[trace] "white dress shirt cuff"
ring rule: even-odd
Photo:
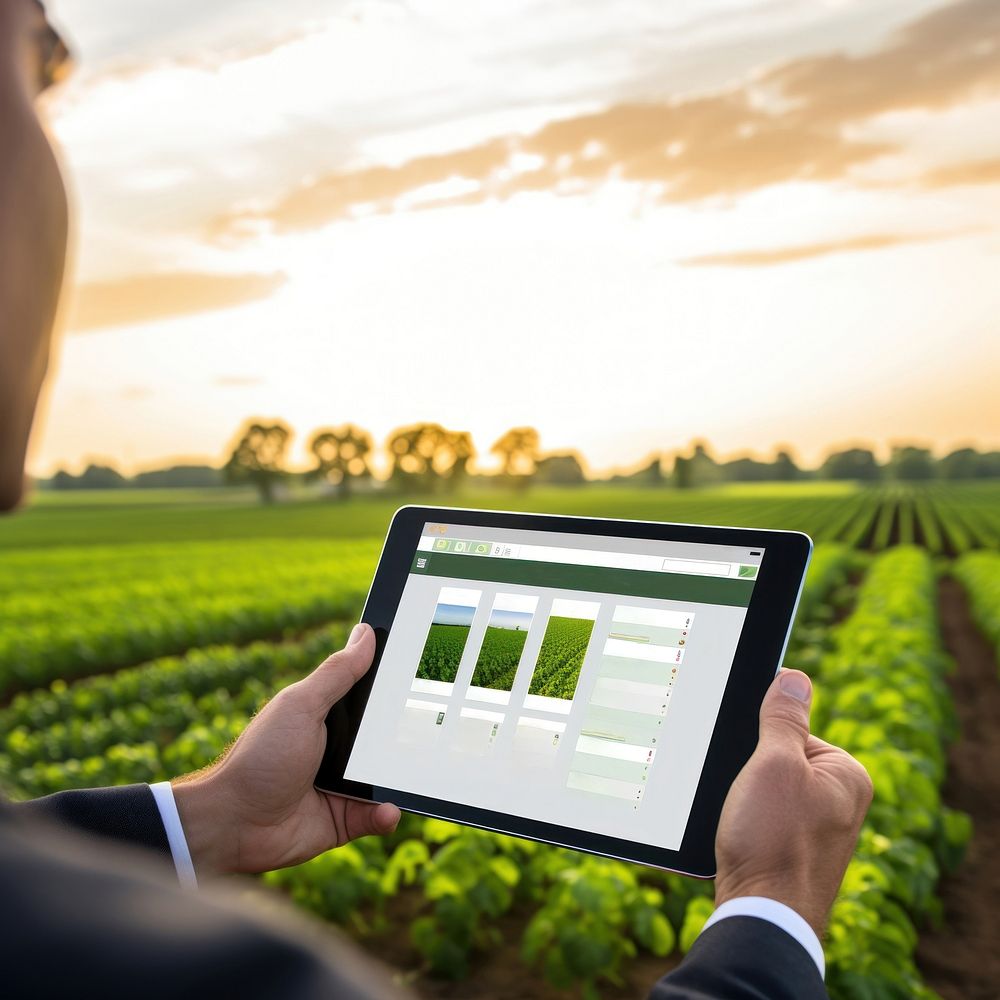
[[[770,922],[785,931],[803,947],[816,964],[821,977],[825,977],[825,961],[822,946],[816,933],[798,913],[783,903],[764,897],[749,896],[731,899],[719,906],[705,924],[702,932],[721,920],[735,916],[747,916],[759,918]]]
[[[149,785],[159,811],[165,830],[172,857],[180,884],[186,888],[197,888],[197,880],[192,860],[181,823],[170,781],[164,781]]]

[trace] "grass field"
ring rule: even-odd
[[[990,804],[1000,800],[1000,692],[996,656],[1000,634],[1000,484],[855,487],[847,484],[746,485],[686,492],[601,485],[511,493],[483,490],[428,499],[456,505],[805,530],[819,542],[786,662],[811,672],[819,688],[814,719],[817,732],[860,755],[875,778],[876,800],[830,923],[827,982],[835,1000],[875,997],[990,996],[1000,978],[1000,961],[987,933],[982,944],[969,927],[990,928],[1000,888],[1000,827]],[[228,744],[262,703],[341,644],[361,607],[397,497],[356,498],[344,503],[296,502],[260,508],[246,490],[160,491],[45,494],[0,528],[0,781],[21,798],[71,787],[161,779],[206,765]],[[549,992],[545,969],[572,969],[573,991],[595,988],[611,999],[644,994],[657,973],[686,949],[712,909],[711,885],[409,816],[389,842],[366,840],[269,879],[305,908],[346,927],[375,953],[395,963],[425,996],[575,995]],[[549,621],[532,692],[567,696],[593,624]],[[469,628],[434,624],[428,636],[418,676],[454,680]],[[513,632],[489,628],[476,681],[505,686],[516,664]],[[972,814],[971,866],[960,864],[969,823],[943,801]],[[458,994],[442,980],[466,976]],[[573,935],[549,935],[552,927],[573,928]]]
[[[690,491],[597,484],[574,488],[534,488],[521,492],[480,489],[431,497],[374,496],[353,498],[343,503],[311,501],[261,507],[243,490],[206,490],[150,491],[126,490],[86,493],[42,494],[15,518],[0,519],[0,549],[161,542],[165,543],[272,538],[333,539],[383,537],[394,510],[406,502],[638,519],[781,528],[806,531],[819,541],[842,540],[861,548],[876,549],[907,541],[950,554],[976,547],[996,547],[1000,538],[1000,490],[991,483],[950,486],[857,488],[853,484],[808,482],[788,484],[740,484]],[[880,536],[876,532],[880,513],[884,527]]]
[[[539,488],[518,492],[482,489],[430,497],[375,496],[354,498],[342,503],[311,501],[261,507],[244,490],[179,490],[174,498],[171,491],[95,491],[91,493],[38,494],[35,502],[15,518],[0,520],[0,548],[162,542],[258,538],[354,538],[383,536],[395,509],[407,502],[659,520],[701,521],[714,524],[735,516],[740,523],[763,523],[782,512],[793,520],[787,526],[799,529],[862,495],[850,485],[807,483],[784,487],[743,485],[703,491],[646,490],[597,484],[583,488]]]
[[[582,665],[594,626],[594,620],[552,616],[547,624],[529,688],[529,694],[554,698],[573,699]]]

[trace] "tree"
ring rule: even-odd
[[[315,433],[310,443],[310,450],[316,460],[316,467],[311,473],[337,486],[340,496],[347,497],[351,491],[352,480],[371,476],[369,457],[373,449],[373,443],[369,433],[351,424],[347,424],[340,427],[320,430]]]
[[[673,477],[675,486],[679,488],[686,488],[720,482],[723,477],[723,468],[719,466],[709,452],[707,444],[699,441],[694,443],[693,452],[689,458],[678,455],[675,460]]]
[[[977,478],[980,474],[983,457],[973,448],[967,447],[953,451],[938,462],[938,469],[941,476],[947,480],[970,479]]]
[[[500,457],[502,474],[516,485],[525,486],[536,470],[539,457],[540,444],[538,432],[532,427],[517,427],[508,431],[492,445],[490,452]]]
[[[819,471],[820,477],[825,479],[840,480],[873,481],[881,478],[881,468],[878,464],[872,451],[866,449],[854,448],[838,452],[831,453],[825,460]]]
[[[697,485],[706,485],[719,482],[723,479],[721,470],[709,450],[707,443],[701,442],[695,442],[692,458],[693,481]]]
[[[797,465],[790,451],[781,448],[777,453],[772,467],[773,475],[773,479],[777,481],[790,481],[802,478],[802,472]]]
[[[59,468],[53,476],[50,482],[50,487],[55,490],[66,490],[75,488],[76,478],[64,468]]]
[[[166,468],[150,470],[139,473],[132,478],[131,485],[137,488],[201,488],[218,487],[224,484],[224,476],[222,470],[208,465],[177,465]]]
[[[910,446],[897,446],[892,449],[889,465],[889,471],[894,479],[908,481],[920,481],[932,479],[935,475],[934,461],[929,449]]]
[[[724,463],[719,467],[725,479],[730,481],[745,482],[760,482],[770,480],[773,476],[773,468],[770,464],[748,457],[742,457]]]
[[[395,430],[388,439],[386,449],[392,462],[390,478],[401,489],[411,488],[426,492],[432,491],[443,480],[450,481],[450,486],[457,486],[465,476],[468,462],[475,455],[471,437],[467,432],[452,432],[435,423],[422,423]]]
[[[579,485],[586,481],[586,476],[578,453],[573,452],[547,454],[538,460],[534,477],[536,482],[558,485]]]
[[[90,463],[77,480],[80,489],[117,489],[127,485],[126,479],[114,467]]]
[[[996,478],[1000,477],[1000,452],[994,451],[981,453],[978,465],[977,478]]]
[[[647,486],[659,486],[663,484],[664,478],[661,455],[654,453],[646,463],[625,478],[635,484]]]
[[[468,465],[476,453],[470,432],[447,431],[444,443],[438,457],[439,463],[444,467],[439,473],[444,479],[450,492],[457,491],[465,482],[468,475]]]
[[[692,464],[691,459],[678,454],[675,458],[674,467],[672,473],[673,485],[679,489],[689,489],[692,485]]]
[[[285,424],[276,421],[270,424],[252,422],[247,425],[233,449],[224,469],[227,481],[232,483],[250,482],[258,489],[262,503],[273,502],[274,486],[288,473],[283,464],[286,448],[292,433]]]
[[[52,478],[50,485],[53,490],[100,490],[121,488],[128,486],[128,481],[114,467],[92,463],[78,476],[74,476],[63,469],[58,470]]]

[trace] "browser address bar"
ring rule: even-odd
[[[530,544],[482,543],[471,540],[453,539],[446,543],[449,552],[480,556],[565,564],[725,577],[739,576],[739,563],[680,558],[665,558],[661,556]],[[424,535],[417,547],[428,552],[442,547],[441,541]]]

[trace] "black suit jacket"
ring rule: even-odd
[[[239,898],[221,890],[195,894],[178,888],[164,830],[149,786],[133,785],[116,788],[65,792],[13,806],[0,800],[0,908],[5,929],[0,937],[5,997],[29,997],[175,998],[335,998],[339,1000],[374,1000],[410,996],[346,942],[292,912],[270,913],[263,907],[248,908]],[[680,966],[653,986],[650,1000],[822,1000],[828,996],[813,961],[794,939],[765,920],[734,916],[718,923],[700,936]]]

